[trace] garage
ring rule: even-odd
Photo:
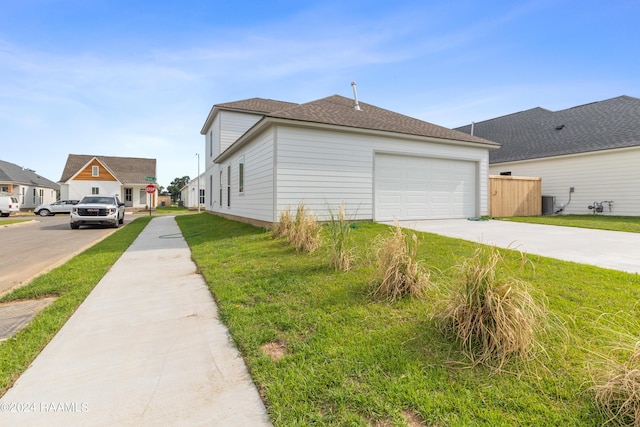
[[[463,218],[477,216],[477,205],[476,162],[463,160],[384,154],[375,154],[374,186],[375,190],[375,217],[377,221],[432,219]]]

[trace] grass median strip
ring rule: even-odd
[[[15,335],[0,344],[0,395],[4,393],[22,373],[55,335],[95,286],[149,222],[151,218],[146,217],[137,219],[97,244],[78,255],[63,265],[35,279],[27,285],[17,289],[1,298],[0,302],[41,299],[47,297],[56,297],[55,301],[33,318],[27,326]]]
[[[558,215],[542,216],[520,217],[495,218],[506,221],[521,222],[562,226],[584,228],[640,233],[640,217],[631,217],[600,215],[595,215]]]
[[[438,328],[433,315],[440,289],[419,299],[407,297],[393,303],[371,298],[370,290],[377,271],[371,245],[379,235],[389,235],[390,227],[372,223],[354,223],[351,233],[354,263],[348,271],[338,271],[332,266],[329,244],[312,253],[299,253],[283,239],[274,239],[269,231],[210,215],[177,217],[194,259],[218,302],[221,317],[245,359],[275,425],[408,425],[521,425],[598,426],[608,419],[597,411],[589,368],[619,334],[612,332],[618,327],[628,336],[640,337],[640,326],[630,321],[601,327],[599,320],[611,313],[624,318],[639,318],[640,276],[532,255],[524,266],[519,251],[498,250],[507,267],[534,290],[545,295],[551,325],[541,337],[541,352],[531,361],[507,361],[499,372],[486,366],[471,364],[458,345]],[[474,255],[478,244],[418,232],[417,258],[430,272],[436,287],[459,280],[459,266]]]

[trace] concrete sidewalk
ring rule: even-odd
[[[400,221],[401,227],[507,248],[518,250],[522,252],[590,265],[633,273],[640,273],[640,233],[621,232],[591,229],[492,220],[484,221],[471,221],[464,219],[452,220]]]
[[[153,219],[29,368],[0,400],[0,426],[271,426],[262,402],[242,360],[218,318],[216,305],[202,277],[198,274],[189,249],[173,217],[159,217]]]

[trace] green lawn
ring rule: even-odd
[[[520,267],[520,254],[502,250],[511,268],[547,298],[551,323],[540,344],[547,350],[529,363],[510,362],[501,374],[482,366],[471,367],[452,340],[438,331],[430,317],[438,301],[433,295],[425,300],[408,299],[392,304],[372,300],[368,295],[373,278],[372,245],[377,236],[389,233],[389,227],[371,223],[358,223],[352,231],[358,258],[354,270],[339,273],[329,267],[329,256],[324,248],[313,254],[300,254],[280,240],[274,240],[266,230],[208,215],[178,216],[178,221],[196,262],[218,302],[221,316],[241,352],[264,399],[272,422],[277,426],[327,425],[404,426],[411,417],[429,426],[515,426],[600,426],[606,420],[597,413],[590,387],[590,368],[626,332],[631,339],[640,335],[637,319],[640,315],[640,276],[534,256],[529,258],[533,266]],[[457,278],[455,266],[474,253],[476,245],[472,243],[419,232],[420,256],[439,288]],[[279,360],[268,355],[279,348],[285,355]],[[261,348],[270,344],[269,353]]]
[[[135,220],[100,242],[73,258],[63,265],[35,279],[30,283],[2,297],[0,302],[28,299],[36,299],[52,296],[58,297],[53,303],[41,312],[23,329],[11,338],[0,344],[0,396],[6,391],[55,335],[95,286],[149,222],[150,218],[144,217]]]
[[[546,216],[519,217],[501,218],[496,219],[507,221],[522,222],[563,226],[619,231],[640,233],[640,217],[613,216],[597,215],[568,215]]]
[[[171,206],[159,206],[153,209],[152,214],[156,216],[161,215],[180,215],[197,213],[197,209],[196,211],[189,210],[187,207],[181,206],[173,205]],[[139,216],[145,216],[143,215],[149,216],[149,210],[144,210],[136,211],[135,214]]]
[[[0,227],[12,224],[27,222],[31,221],[31,219],[2,219],[4,220],[0,220]]]

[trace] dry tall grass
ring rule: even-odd
[[[424,297],[430,283],[430,273],[420,266],[417,259],[418,237],[412,232],[410,239],[402,230],[397,222],[395,228],[389,237],[383,238],[378,242],[376,255],[379,281],[375,282],[372,292],[373,297],[390,301],[395,301],[405,296]]]
[[[351,268],[353,259],[353,246],[350,239],[351,225],[347,220],[345,211],[344,204],[340,204],[337,215],[329,208],[330,220],[325,227],[328,233],[328,237],[331,247],[331,266],[338,270],[347,271]]]
[[[524,282],[511,277],[501,278],[498,271],[500,267],[505,265],[501,254],[494,246],[488,249],[478,248],[473,256],[465,261],[461,267],[461,280],[443,297],[444,305],[435,315],[442,329],[453,334],[460,343],[464,354],[475,364],[486,364],[500,369],[511,356],[528,357],[538,344],[537,337],[546,323],[546,307],[534,300]]]
[[[614,336],[618,338],[618,342],[611,346],[608,353],[595,355],[591,373],[593,382],[592,390],[595,394],[595,402],[598,409],[607,419],[606,423],[611,425],[640,427],[640,337],[629,331],[638,331],[638,320],[631,316],[613,315],[612,320],[607,320],[608,315],[601,318],[599,322],[605,322],[603,326]]]
[[[321,235],[321,229],[320,225],[317,221],[315,216],[308,213],[305,205],[301,203],[297,206],[296,217],[286,237],[287,237],[288,242],[294,246],[298,252],[312,253],[321,247],[322,242]]]
[[[272,236],[275,238],[284,237],[288,236],[293,226],[293,221],[290,208],[288,208],[285,210],[280,212],[279,217],[279,221],[275,226],[272,232]]]

